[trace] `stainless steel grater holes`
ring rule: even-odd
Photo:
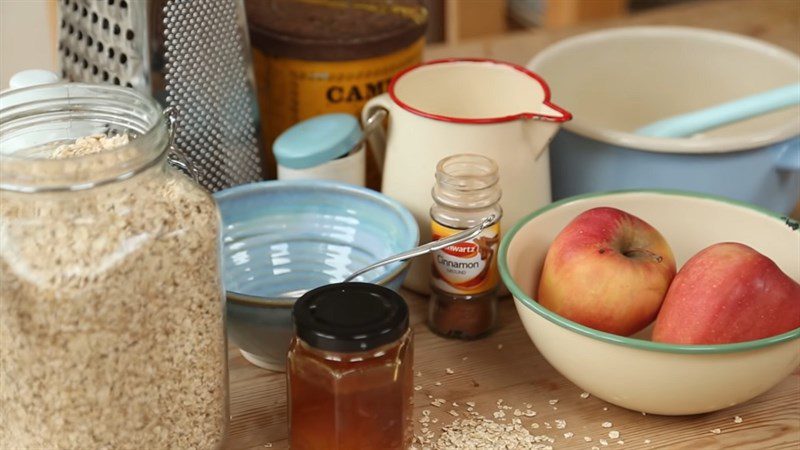
[[[102,82],[131,87],[151,94],[165,106],[172,107],[176,111],[178,122],[174,143],[199,170],[201,183],[211,191],[262,179],[262,169],[259,142],[258,109],[255,92],[243,4],[240,0],[61,0],[60,5],[60,29],[59,52],[64,77],[75,81]]]

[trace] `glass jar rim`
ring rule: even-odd
[[[442,183],[453,189],[469,191],[490,188],[497,184],[499,179],[499,168],[496,162],[492,159],[483,155],[468,153],[456,154],[443,158],[437,163],[436,170],[436,179],[438,183]],[[470,171],[463,173],[454,172],[453,168],[457,165],[464,166],[469,166]]]
[[[152,97],[129,88],[110,85],[79,83],[53,83],[0,92],[0,145],[0,190],[21,192],[62,191],[83,190],[129,178],[159,162],[166,153],[170,143],[170,132],[166,117],[160,106]],[[132,138],[127,144],[96,153],[61,159],[52,159],[39,155],[20,155],[21,150],[38,148],[57,142],[65,142],[94,133],[75,135],[76,129],[91,127],[99,129],[114,127],[131,134]]]

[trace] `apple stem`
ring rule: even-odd
[[[633,248],[623,252],[623,255],[627,257],[636,257],[641,255],[646,256],[652,259],[658,263],[662,262],[663,257],[652,252],[646,249],[637,248]]]

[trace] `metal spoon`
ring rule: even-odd
[[[359,276],[376,268],[395,262],[402,261],[448,247],[449,246],[458,243],[463,242],[476,237],[486,228],[493,224],[497,218],[494,214],[485,219],[478,225],[443,239],[437,240],[402,253],[394,255],[370,265],[356,271],[343,280],[346,282],[352,281]]]

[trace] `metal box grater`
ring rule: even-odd
[[[211,191],[262,179],[262,160],[260,155],[258,110],[243,0],[59,0],[59,55],[64,78],[74,81],[111,83],[134,88],[152,95],[164,105],[177,111],[178,122],[174,144],[184,152],[198,170],[201,183]]]

